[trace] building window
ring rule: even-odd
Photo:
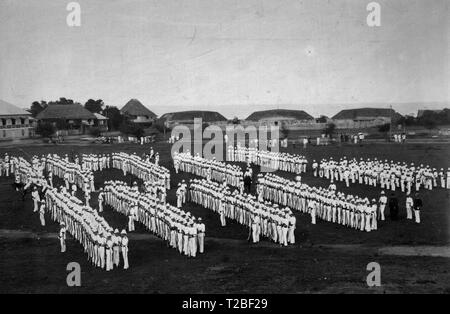
[[[16,125],[16,119],[12,118],[11,120],[11,124],[14,125]]]
[[[22,136],[25,136],[25,129],[22,129]]]
[[[6,137],[6,130],[3,130],[3,137]]]

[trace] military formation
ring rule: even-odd
[[[60,234],[61,252],[66,250],[65,239],[66,241],[66,232],[72,235],[83,247],[88,256],[88,260],[95,266],[109,271],[120,265],[120,256],[122,256],[124,270],[129,268],[128,257],[128,239],[126,231],[122,230],[120,234],[118,229],[114,230],[96,210],[88,206],[83,205],[81,201],[66,191],[65,187],[61,186],[59,191],[55,188],[48,190],[45,195],[46,203],[46,208],[53,220],[59,222],[61,226]]]
[[[203,158],[198,155],[192,156],[190,152],[182,153],[175,152],[173,156],[174,167],[177,174],[180,171],[190,173],[204,178],[233,186],[239,188],[242,192],[244,188],[243,174],[244,174],[240,166],[228,164],[214,159],[209,159]]]
[[[272,151],[260,150],[255,147],[246,147],[238,144],[236,147],[229,145],[227,151],[227,160],[230,161],[243,162],[261,166],[273,170],[279,170],[298,174],[306,172],[308,161],[304,156]]]
[[[128,225],[129,231],[134,231],[135,227],[134,223],[138,222],[142,224],[151,232],[167,242],[170,247],[177,249],[180,253],[190,257],[196,257],[197,253],[204,253],[205,226],[200,218],[195,218],[191,213],[165,203],[147,193],[139,192],[137,186],[129,186],[125,183],[120,181],[105,181],[105,202],[115,210],[120,213],[128,217]]]
[[[56,154],[50,155],[49,153],[44,160],[45,164],[45,168],[48,174],[50,184],[53,186],[53,176],[56,176],[64,180],[66,190],[71,190],[75,192],[77,187],[89,195],[93,191],[95,190],[94,183],[94,177],[93,173],[90,169],[81,167],[80,163],[74,162],[70,162],[67,153],[64,158],[62,158]]]
[[[413,163],[399,162],[371,158],[357,160],[356,158],[350,159],[343,157],[339,161],[331,159],[323,159],[318,162],[314,160],[312,164],[312,169],[314,176],[323,177],[327,179],[331,182],[338,181],[344,182],[348,188],[352,184],[362,184],[372,186],[378,186],[384,189],[392,191],[400,191],[409,195],[421,189],[432,190],[437,187],[450,189],[450,167],[445,172],[443,168],[439,170],[423,164],[417,165]]]
[[[226,227],[226,218],[237,221],[240,224],[249,227],[249,237],[254,243],[259,242],[261,237],[265,237],[282,246],[295,243],[295,236],[296,220],[290,209],[286,207],[280,208],[275,204],[257,200],[255,196],[250,194],[241,193],[237,190],[232,191],[226,186],[204,179],[191,179],[189,186],[189,200],[213,211],[219,214],[221,227]]]
[[[258,200],[269,200],[281,204],[310,215],[312,224],[316,224],[318,219],[338,224],[358,230],[369,232],[373,230],[377,230],[378,208],[376,199],[361,198],[357,196],[349,195],[329,189],[318,187],[312,187],[298,181],[294,181],[286,179],[271,173],[264,175],[259,174],[257,185]]]
[[[169,170],[150,161],[151,156],[148,156],[144,159],[135,154],[129,154],[122,152],[117,153],[112,153],[111,159],[112,163],[112,168],[118,169],[123,171],[124,176],[129,173],[146,182],[150,182],[158,185],[161,190],[170,189],[170,174]]]
[[[227,227],[227,220],[233,220],[249,229],[248,240],[256,244],[264,237],[281,246],[295,245],[296,220],[293,210],[309,215],[313,225],[319,220],[337,224],[360,231],[369,232],[377,230],[379,221],[385,220],[387,207],[391,208],[391,219],[396,215],[394,209],[399,207],[397,198],[392,196],[396,190],[407,194],[405,206],[408,219],[421,223],[420,214],[423,204],[417,192],[422,189],[450,188],[450,167],[446,172],[422,164],[418,165],[375,159],[323,159],[312,163],[312,175],[330,180],[329,188],[310,186],[302,182],[301,174],[307,171],[308,160],[302,156],[230,145],[226,152],[228,161],[247,163],[245,171],[240,166],[202,157],[189,152],[172,154],[175,173],[184,172],[200,177],[186,181],[182,179],[175,190],[176,206],[167,203],[167,194],[171,187],[169,170],[159,165],[159,155],[152,150],[149,154],[140,156],[123,152],[108,154],[82,154],[69,158],[67,154],[62,157],[55,154],[33,156],[30,160],[5,154],[0,161],[0,176],[14,175],[16,190],[32,190],[33,211],[39,214],[40,225],[45,226],[45,212],[60,225],[59,239],[62,253],[66,251],[66,238],[68,233],[82,245],[89,261],[95,266],[109,271],[120,266],[129,269],[127,232],[135,232],[137,222],[183,255],[193,258],[205,251],[205,225],[201,218],[194,217],[183,205],[187,202],[192,202],[217,213],[220,226]],[[142,185],[138,185],[137,180],[130,185],[118,180],[107,181],[96,191],[94,184],[94,172],[108,169],[120,169],[125,177],[129,174],[141,180]],[[337,181],[347,184],[360,184],[382,188],[380,196],[372,199],[343,193],[336,190]],[[126,230],[113,229],[100,214],[107,206],[127,217]],[[271,169],[297,174],[296,180],[291,180],[271,173],[257,174],[256,195],[251,193],[251,183],[253,176],[252,164]],[[91,195],[97,191],[98,207],[94,209],[90,203]],[[63,185],[56,187],[54,177],[62,179]],[[84,202],[77,197],[79,191],[84,193]],[[390,199],[386,193],[391,193]]]
[[[87,170],[96,172],[97,171],[102,171],[105,169],[109,169],[111,164],[111,158],[110,154],[82,154],[82,161],[81,165],[82,169],[87,169]],[[76,159],[75,163],[78,163]]]
[[[33,156],[31,164],[21,157],[14,159],[13,173],[17,181],[25,185],[25,187],[32,185],[32,196],[34,204],[34,212],[39,212],[41,225],[45,226],[44,212],[48,212],[53,220],[60,223],[60,227],[59,238],[62,252],[66,252],[66,233],[71,234],[83,247],[88,256],[88,260],[95,266],[109,271],[120,265],[120,255],[122,255],[124,269],[129,268],[128,259],[128,240],[125,229],[120,232],[110,227],[103,217],[99,216],[97,211],[89,206],[84,205],[82,201],[68,191],[65,186],[60,186],[59,190],[53,186],[53,182],[49,182],[45,179],[43,171],[49,164],[48,171],[55,170],[57,174],[60,168],[54,164],[56,160],[55,156],[38,158],[39,157]],[[67,166],[68,161],[64,159],[59,159],[59,161]]]

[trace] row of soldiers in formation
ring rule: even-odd
[[[101,171],[105,169],[109,169],[111,165],[111,156],[108,154],[82,154],[82,161],[81,163],[82,169],[86,169],[90,171],[96,172],[97,171]],[[77,161],[74,162],[78,163]]]
[[[319,187],[311,187],[306,184],[302,184],[300,180],[296,182],[287,179],[276,175],[269,173],[263,176],[259,174],[257,184],[257,190],[258,198],[262,200],[269,200],[290,207],[299,211],[311,215],[311,224],[316,224],[317,219],[339,224],[359,230],[369,232],[373,230],[377,230],[377,217],[380,216],[384,221],[384,206],[378,213],[378,208],[375,199],[361,198],[353,195],[346,195],[340,192],[336,193],[333,189],[327,189]]]
[[[72,235],[84,248],[85,253],[87,253],[89,261],[94,265],[108,271],[112,270],[114,266],[118,267],[120,262],[120,253],[122,253],[124,270],[129,268],[128,259],[128,239],[126,235],[126,231],[122,229],[121,236],[116,228],[115,232],[102,217],[98,215],[97,211],[88,206],[86,206],[77,198],[69,193],[64,186],[60,186],[60,191],[55,187],[53,187],[44,179],[38,177],[37,175],[44,166],[40,163],[38,158],[34,157],[31,164],[26,162],[23,158],[19,158],[19,167],[15,168],[14,175],[20,182],[26,185],[33,184],[33,190],[32,195],[34,199],[39,198],[38,204],[35,203],[35,207],[34,211],[37,211],[36,205],[40,204],[39,209],[41,224],[44,217],[44,211],[48,212],[53,220],[59,223],[61,227],[59,233],[61,252],[66,252],[66,232]],[[44,200],[39,199],[41,193]]]
[[[88,260],[95,266],[109,271],[120,265],[120,253],[122,253],[123,263],[123,269],[129,269],[128,254],[128,239],[126,231],[122,230],[120,235],[118,229],[114,229],[108,224],[104,218],[100,216],[96,210],[83,204],[80,200],[65,191],[65,187],[61,187],[61,193],[54,189],[49,190],[46,194],[46,206],[51,214],[53,220],[63,223],[60,232],[60,237],[62,250],[60,251],[65,252],[65,231],[67,230],[84,247],[84,251],[88,254]]]
[[[270,202],[258,201],[254,195],[238,192],[238,189],[231,192],[229,188],[225,185],[203,179],[191,179],[189,186],[189,200],[213,211],[219,214],[220,222],[222,226],[226,226],[226,218],[234,220],[243,225],[249,227],[249,238],[255,243],[260,241],[260,237],[266,237],[283,246],[295,243],[295,237],[296,219],[289,208],[280,208],[275,204],[271,204]]]
[[[147,155],[145,159],[135,154],[128,154],[124,152],[120,152],[116,153],[113,153],[111,158],[112,162],[112,167],[116,169],[122,170],[124,175],[129,173],[145,181],[154,183],[159,185],[160,189],[170,189],[170,174],[169,170],[163,167],[151,162],[151,156]]]
[[[188,151],[185,153],[174,152],[173,157],[174,167],[177,174],[180,171],[189,173],[215,181],[224,182],[229,185],[239,188],[242,193],[244,186],[242,169],[238,166],[229,164],[213,159],[202,158],[198,153],[195,157]]]
[[[306,172],[308,161],[304,156],[293,154],[278,152],[264,150],[260,150],[255,147],[251,147],[241,146],[239,142],[236,147],[229,145],[227,151],[227,160],[230,161],[242,162],[254,164],[269,169],[296,173],[298,174]]]
[[[56,154],[50,155],[50,154],[44,159],[45,163],[45,167],[50,185],[53,186],[53,177],[54,175],[64,180],[66,190],[70,190],[71,187],[73,191],[77,187],[79,188],[87,194],[90,194],[90,192],[95,190],[94,181],[94,175],[92,171],[84,164],[77,163],[78,158],[76,158],[75,162],[70,162],[67,155],[63,158]]]
[[[201,218],[196,218],[190,213],[152,197],[147,193],[140,192],[136,187],[130,187],[126,183],[119,181],[107,181],[105,184],[105,203],[121,214],[128,216],[128,227],[130,232],[135,230],[134,222],[138,221],[142,224],[150,231],[167,242],[169,246],[178,250],[182,254],[192,257],[196,257],[197,253],[204,253],[205,227]]]
[[[319,162],[313,161],[312,167],[314,176],[324,177],[328,179],[332,182],[335,180],[345,182],[347,186],[356,183],[374,186],[379,186],[383,189],[394,191],[398,189],[411,195],[413,187],[417,192],[422,188],[429,190],[438,187],[450,189],[450,168],[445,172],[443,168],[438,171],[430,166],[421,164],[416,166],[413,162],[408,166],[405,161],[403,163],[385,160],[371,159],[369,158],[365,160],[361,158],[359,161],[355,159],[348,159],[344,157],[337,161],[332,158],[328,159],[323,159]]]
[[[271,174],[266,174],[265,176],[259,175],[257,186],[257,191],[259,199],[267,199],[281,204],[285,204],[302,212],[310,214],[312,223],[316,224],[316,218],[361,230],[369,231],[377,229],[377,220],[385,220],[385,210],[388,203],[388,199],[383,190],[379,199],[361,198],[353,195],[336,192],[335,187],[330,189],[312,187],[301,183],[301,180],[293,181]],[[416,222],[420,224],[420,211],[422,208],[422,202],[417,193],[414,199],[410,196],[407,197],[405,205],[408,219],[412,219],[412,213],[414,212]]]

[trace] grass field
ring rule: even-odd
[[[219,227],[219,216],[206,209],[189,203],[184,206],[196,216],[201,216],[205,221],[207,235],[205,253],[197,258],[190,259],[167,247],[161,239],[152,236],[139,225],[135,233],[130,236],[130,269],[105,272],[89,265],[81,246],[73,240],[68,241],[68,251],[64,254],[59,253],[59,243],[54,234],[59,227],[47,217],[47,227],[40,227],[38,215],[32,213],[32,203],[29,195],[24,203],[10,185],[14,179],[0,177],[0,292],[61,292],[66,293],[81,292],[110,293],[114,292],[163,293],[284,293],[325,292],[340,293],[427,292],[450,293],[450,258],[437,256],[401,256],[401,252],[384,254],[382,250],[394,246],[429,246],[439,252],[449,246],[450,207],[449,190],[438,189],[422,193],[424,204],[422,215],[423,224],[418,225],[405,219],[406,214],[403,207],[398,221],[380,222],[378,231],[368,233],[356,231],[334,224],[321,221],[312,227],[309,216],[297,213],[296,246],[282,248],[266,240],[252,245],[246,241],[248,229],[229,220],[225,228]],[[448,159],[450,148],[449,144],[414,144],[398,145],[383,143],[358,146],[348,145],[341,146],[297,148],[290,147],[288,151],[306,155],[308,160],[333,157],[368,157],[428,164],[441,168],[450,166]],[[36,144],[28,146],[0,146],[0,154],[22,155],[28,158],[34,154],[97,153],[120,151],[142,153],[150,147],[131,144],[109,145],[52,145]],[[180,180],[191,178],[186,174],[175,174],[170,156],[170,146],[166,143],[154,143],[153,148],[161,154],[160,163],[171,171],[171,180],[174,187]],[[80,263],[82,272],[82,287],[71,288],[66,285],[66,265],[73,261]],[[366,284],[368,262],[378,262],[381,266],[381,287],[369,288]],[[380,188],[354,185],[347,188],[338,182],[337,190],[362,196],[378,197]],[[106,179],[116,178],[130,182],[135,179],[130,176],[124,177],[120,171],[109,170],[95,173],[95,187],[101,186]],[[126,218],[107,207],[103,214],[113,227],[125,228]],[[310,185],[329,186],[329,181],[315,177],[310,172],[303,176],[303,181]],[[168,194],[168,201],[175,204],[175,188]],[[282,176],[293,178],[293,173],[277,172]],[[398,194],[401,203],[404,208],[404,195]],[[95,194],[91,204],[96,206]],[[258,168],[254,166],[254,174],[258,174]]]

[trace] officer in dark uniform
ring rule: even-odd
[[[250,193],[251,186],[252,180],[252,178],[248,172],[244,175],[244,190],[246,193]]]
[[[415,217],[415,221],[416,223],[420,223],[420,212],[422,208],[423,204],[422,200],[420,197],[419,193],[415,193],[415,196],[413,202],[414,213]]]
[[[398,220],[398,216],[399,206],[398,200],[394,193],[391,193],[390,200],[389,199],[390,216],[391,220]]]

